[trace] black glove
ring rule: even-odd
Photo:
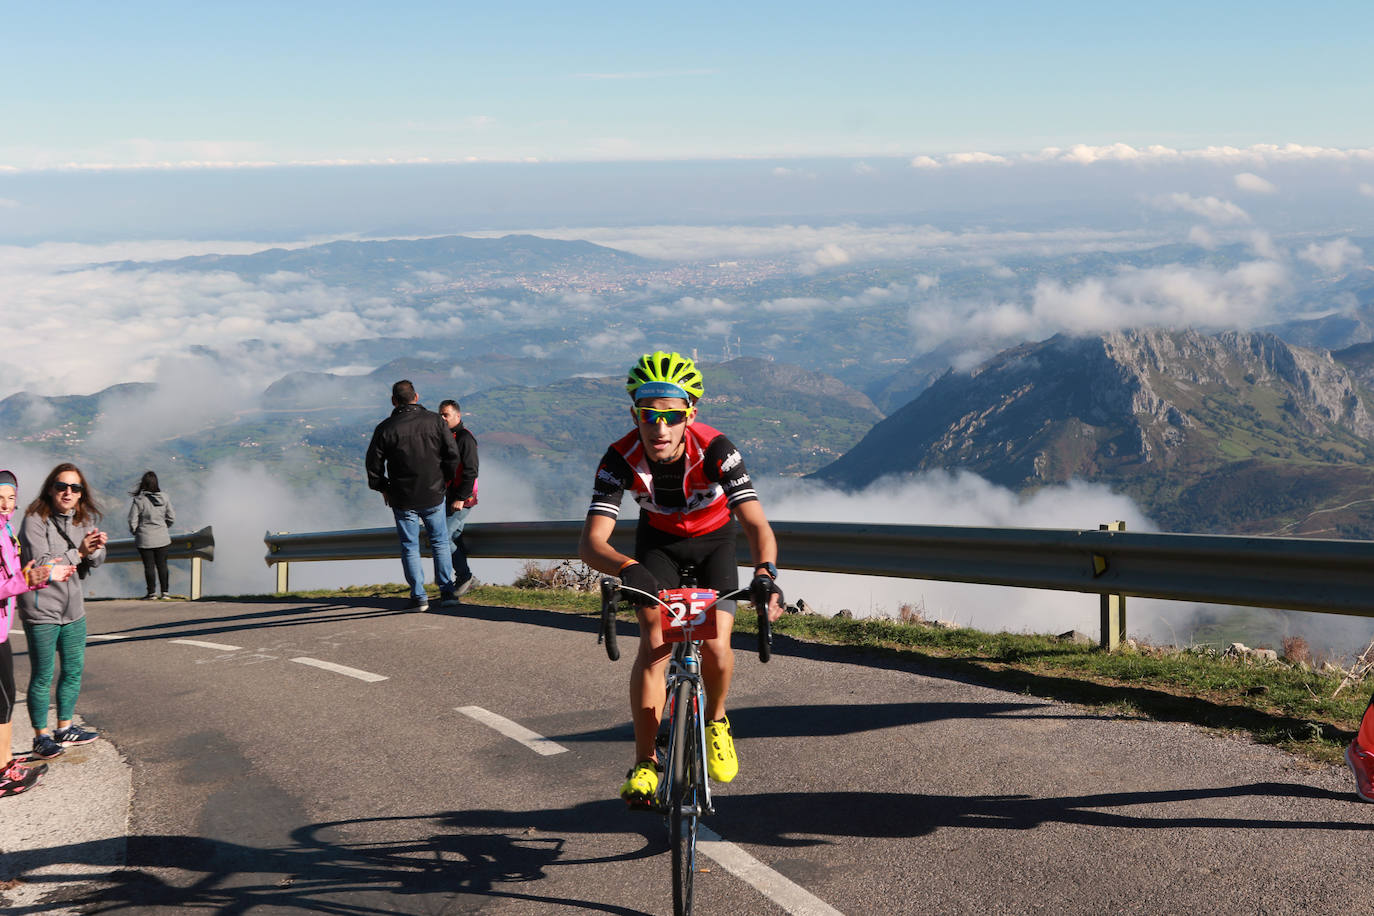
[[[760,573],[755,576],[749,585],[749,591],[752,601],[757,597],[766,600],[767,596],[776,593],[779,597],[780,604],[783,600],[783,593],[780,587],[772,576]]]
[[[632,589],[637,589],[650,595],[657,597],[661,587],[655,576],[642,563],[636,562],[621,570],[619,577],[623,585]],[[632,592],[623,596],[633,604],[641,604],[652,603],[643,596]]]

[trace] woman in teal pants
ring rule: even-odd
[[[98,737],[96,733],[74,725],[72,721],[82,678],[86,637],[86,620],[81,580],[105,559],[106,535],[95,525],[101,514],[80,469],[66,462],[52,469],[36,499],[28,506],[20,532],[21,559],[55,567],[68,565],[76,567],[76,575],[39,591],[31,591],[19,596],[19,615],[25,629],[30,655],[30,679],[27,690],[27,706],[35,733],[34,755],[48,760],[63,753],[63,746],[89,743]],[[57,731],[48,731],[48,709],[56,660],[62,662],[57,687]]]

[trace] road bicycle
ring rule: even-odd
[[[758,651],[761,662],[771,658],[771,623],[767,614],[770,594],[783,595],[779,587],[766,576],[755,577],[750,586],[723,594],[694,585],[694,571],[683,568],[681,581],[688,584],[653,595],[623,585],[611,577],[601,579],[602,611],[598,643],[604,643],[609,660],[616,661],[620,656],[616,635],[616,612],[625,592],[643,596],[659,604],[664,642],[675,644],[666,674],[666,731],[661,730],[658,740],[659,765],[664,769],[653,802],[638,807],[664,815],[672,853],[674,916],[689,916],[692,906],[699,818],[714,813],[707,770],[705,726],[705,697],[701,671],[701,642],[715,637],[718,602],[747,596],[758,612]]]

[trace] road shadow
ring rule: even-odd
[[[1201,800],[1235,798],[1298,798],[1350,801],[1354,795],[1295,783],[1262,782],[1217,788],[1111,792],[1062,797],[1002,796],[965,796],[883,792],[764,793],[753,795],[733,795],[717,804],[721,817],[711,825],[731,841],[777,847],[801,847],[825,844],[835,837],[872,838],[914,838],[945,828],[1028,830],[1055,823],[1102,828],[1256,830],[1312,830],[1369,832],[1374,826],[1367,821],[1295,820],[1264,817],[1221,817],[1163,813],[1157,810],[1102,810],[1178,804],[1186,811]]]
[[[617,799],[584,802],[564,809],[521,811],[479,809],[400,817],[361,818],[313,824],[295,829],[283,846],[261,848],[194,836],[162,835],[129,837],[124,868],[96,881],[83,869],[61,870],[64,865],[97,865],[112,862],[114,839],[27,851],[18,879],[26,885],[51,888],[39,904],[7,907],[10,916],[34,916],[61,905],[83,912],[144,912],[198,909],[230,914],[267,910],[310,910],[358,916],[407,912],[469,911],[500,900],[629,916],[642,910],[561,894],[539,894],[539,885],[555,868],[622,863],[660,855],[666,848],[661,817],[627,812]],[[1062,797],[966,796],[887,792],[788,792],[722,796],[709,823],[727,841],[760,847],[793,848],[825,845],[837,838],[896,839],[921,837],[940,829],[1029,830],[1055,823],[1107,829],[1318,830],[1340,832],[1373,830],[1371,823],[1189,814],[1199,802],[1214,799],[1277,799],[1348,800],[1350,795],[1296,783],[1258,782],[1224,787],[1100,793]],[[579,855],[572,851],[587,846],[578,837],[631,836],[634,849],[603,855]],[[1178,805],[1181,813],[1162,811],[1163,805]]]
[[[276,848],[260,848],[195,836],[161,835],[128,837],[124,868],[93,882],[89,870],[62,871],[62,866],[112,862],[114,839],[27,851],[17,880],[31,887],[52,886],[37,905],[6,907],[8,916],[45,913],[59,904],[83,912],[106,912],[198,909],[230,914],[272,910],[367,914],[445,911],[463,898],[479,898],[457,903],[459,912],[487,908],[481,901],[501,899],[625,916],[640,916],[644,911],[594,900],[538,893],[538,884],[552,868],[622,862],[652,856],[666,850],[661,819],[629,816],[617,799],[546,812],[442,812],[423,816],[364,818],[310,825],[293,830],[290,843]],[[569,857],[568,837],[613,833],[634,836],[637,849],[599,857]],[[370,833],[389,837],[378,841],[351,839]]]

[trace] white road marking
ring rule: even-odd
[[[132,634],[92,634],[87,636],[87,641],[116,641],[131,638]]]
[[[723,840],[718,834],[703,825],[698,826],[698,850],[708,856],[737,877],[754,887],[789,913],[798,916],[842,916],[840,912],[801,887],[768,867],[734,844]]]
[[[510,720],[477,706],[464,706],[455,710],[526,746],[540,755],[549,756],[566,752],[566,748],[549,739]]]
[[[168,642],[222,651],[240,651],[242,647],[224,644],[202,641],[187,639],[173,639]]]
[[[368,682],[379,682],[387,679],[389,677],[329,662],[307,657],[298,657],[289,660],[295,662],[356,678]]]

